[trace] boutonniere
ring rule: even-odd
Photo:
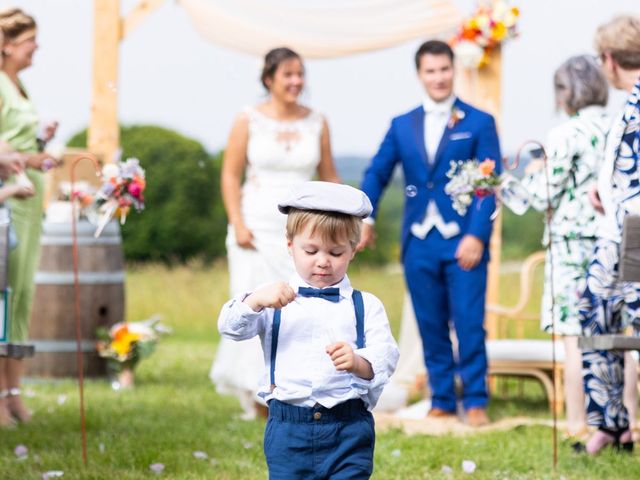
[[[465,112],[459,108],[455,106],[453,106],[451,112],[450,118],[448,124],[448,128],[452,128],[456,126],[461,120],[465,118]]]

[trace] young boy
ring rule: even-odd
[[[382,302],[371,294],[352,289],[346,272],[360,237],[361,220],[371,214],[371,204],[364,193],[350,186],[324,182],[307,182],[294,190],[289,198],[278,205],[279,211],[288,214],[286,233],[287,243],[297,272],[289,281],[264,286],[230,301],[223,306],[218,322],[220,333],[229,339],[242,340],[260,335],[267,372],[259,394],[269,403],[269,416],[265,433],[264,448],[271,479],[315,478],[366,479],[372,474],[375,437],[373,418],[371,412],[396,365],[399,355]]]

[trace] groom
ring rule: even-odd
[[[404,270],[424,348],[424,354],[432,395],[432,406],[429,416],[438,417],[455,416],[456,408],[455,374],[459,375],[463,386],[462,399],[468,425],[479,426],[489,423],[486,409],[488,398],[486,379],[487,363],[485,344],[484,315],[489,241],[492,227],[491,216],[495,208],[494,198],[475,199],[463,217],[452,208],[452,199],[444,192],[451,161],[493,159],[499,169],[501,157],[495,123],[491,116],[457,99],[453,92],[454,70],[452,49],[445,42],[430,40],[420,46],[415,56],[418,79],[426,90],[422,105],[407,113],[394,118],[388,131],[364,176],[361,188],[369,197],[374,208],[370,222],[363,226],[360,248],[373,244],[375,218],[379,201],[392,176],[395,166],[400,163],[404,174],[405,200],[401,242]],[[450,338],[450,323],[457,333],[459,356],[455,359]]]

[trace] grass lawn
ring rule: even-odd
[[[41,479],[45,471],[64,470],[64,479],[242,479],[267,478],[262,450],[263,420],[245,422],[237,419],[240,410],[234,399],[217,395],[207,376],[218,338],[215,326],[218,308],[228,296],[226,267],[222,264],[206,268],[195,266],[168,270],[163,267],[131,268],[127,280],[127,310],[129,320],[139,320],[161,312],[165,323],[175,328],[173,335],[164,339],[154,355],[139,365],[136,378],[137,387],[130,391],[113,392],[106,381],[89,381],[86,385],[87,434],[89,461],[87,468],[82,463],[79,431],[77,386],[72,380],[49,382],[33,381],[26,385],[29,406],[36,411],[31,424],[0,432],[0,479]],[[560,442],[557,474],[551,468],[551,429],[546,427],[522,427],[506,432],[494,432],[465,437],[408,436],[397,430],[381,433],[377,436],[374,478],[384,479],[463,478],[492,479],[616,479],[640,477],[640,455],[624,456],[608,452],[594,459],[572,455],[566,443]],[[403,297],[402,277],[396,272],[368,269],[354,272],[351,279],[359,288],[376,293],[386,305],[396,334]],[[525,382],[523,398],[492,398],[489,415],[494,419],[515,415],[549,417],[542,389],[534,382]],[[474,460],[478,469],[471,475],[462,472],[462,460]],[[13,451],[19,444],[28,447],[28,457],[20,461]],[[164,463],[164,472],[158,476],[148,468],[153,463]],[[508,289],[514,281],[502,281],[506,301],[514,296]],[[206,452],[207,459],[194,458],[195,451]],[[443,466],[450,466],[453,473],[443,473]]]

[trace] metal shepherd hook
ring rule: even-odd
[[[506,159],[502,161],[506,170],[515,170],[520,164],[520,156],[525,147],[529,145],[534,145],[538,147],[540,153],[540,157],[545,165],[543,166],[545,173],[547,202],[547,209],[545,217],[546,225],[549,238],[548,256],[549,264],[549,277],[551,297],[551,308],[552,356],[553,382],[552,394],[553,416],[552,430],[553,440],[553,470],[557,468],[558,455],[557,434],[557,411],[556,407],[557,395],[557,383],[556,379],[557,371],[556,338],[555,305],[554,270],[553,253],[553,238],[551,221],[553,210],[550,191],[550,182],[548,164],[548,158],[544,146],[539,142],[535,140],[528,140],[521,145],[517,152],[513,162],[509,163]]]
[[[81,345],[82,341],[80,310],[80,296],[78,256],[77,229],[77,203],[75,197],[75,166],[82,160],[87,159],[93,162],[98,177],[101,177],[101,169],[99,161],[94,155],[87,153],[83,153],[73,158],[70,170],[72,207],[72,247],[74,279],[75,315],[76,337],[76,349],[80,403],[81,437],[83,463],[87,465],[86,427],[85,420],[84,395],[84,373],[82,351]]]

